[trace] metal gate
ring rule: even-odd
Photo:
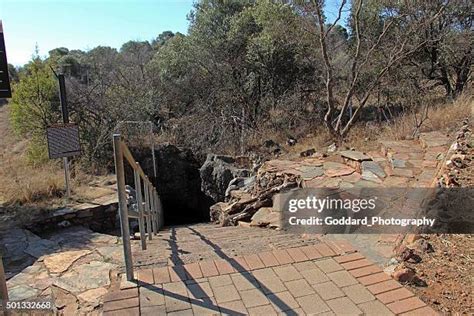
[[[113,138],[115,165],[119,206],[119,210],[123,247],[127,280],[133,280],[133,264],[130,239],[129,219],[134,218],[138,219],[140,238],[142,250],[146,250],[146,234],[150,240],[152,240],[152,235],[157,234],[163,223],[163,212],[160,199],[156,189],[143,171],[139,164],[134,158],[129,149],[123,140],[120,134],[114,134]],[[134,178],[133,186],[136,194],[136,209],[129,209],[126,189],[126,185],[124,165],[124,159],[133,168]]]

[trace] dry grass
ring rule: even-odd
[[[413,138],[416,125],[415,117],[419,120],[423,115],[422,110],[415,113],[407,113],[395,119],[393,122],[380,124],[357,124],[352,130],[344,145],[366,151],[375,149],[378,145],[377,140],[385,139],[396,140],[410,139]],[[439,131],[449,133],[456,129],[460,126],[463,119],[472,115],[473,100],[472,96],[465,95],[458,98],[455,102],[440,104],[428,107],[427,115],[418,131],[419,132]]]
[[[0,107],[0,205],[20,205],[53,206],[64,205],[66,202],[64,198],[65,190],[64,170],[60,161],[49,161],[45,164],[37,166],[33,166],[28,163],[26,155],[29,140],[16,138],[12,133],[8,119],[8,105]],[[104,177],[96,177],[86,174],[76,167],[72,172],[72,184],[73,200],[91,200],[106,194],[99,188],[90,186],[91,183],[104,180]]]
[[[354,148],[365,152],[378,149],[379,145],[378,140],[385,139],[400,140],[413,138],[416,125],[415,116],[419,120],[422,115],[421,111],[414,113],[406,113],[398,117],[389,123],[359,123],[355,125],[341,146],[349,148]],[[472,96],[466,95],[459,97],[454,103],[444,103],[431,106],[428,109],[427,116],[423,122],[418,132],[427,132],[437,130],[448,133],[458,128],[463,119],[473,114],[472,109],[474,105]],[[288,156],[292,157],[307,149],[314,148],[318,151],[324,152],[329,144],[333,142],[329,136],[327,130],[322,126],[306,136],[299,137],[296,145],[292,147],[286,146],[286,138],[284,133],[266,132],[262,132],[249,138],[247,145],[251,148],[259,148],[262,144],[264,140],[271,139],[283,146],[286,151]]]

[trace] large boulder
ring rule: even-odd
[[[224,201],[226,195],[226,191],[231,181],[236,178],[243,178],[251,176],[251,172],[248,159],[243,159],[243,157],[237,158],[221,155],[209,154],[206,160],[200,169],[201,185],[201,189],[205,194],[216,202]]]

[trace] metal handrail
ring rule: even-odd
[[[146,233],[151,241],[152,235],[157,234],[163,223],[163,215],[160,198],[155,188],[131,153],[128,147],[122,139],[120,134],[114,134],[113,139],[115,164],[115,168],[117,179],[117,188],[119,204],[119,210],[123,247],[127,280],[133,280],[133,264],[130,240],[129,218],[137,218],[139,223],[141,246],[142,250],[146,250]],[[124,158],[132,168],[134,173],[134,185],[137,199],[137,211],[129,210],[128,207],[125,186]],[[145,220],[146,222],[146,231],[145,228]]]

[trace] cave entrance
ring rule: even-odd
[[[201,223],[210,221],[210,206],[214,203],[212,199],[204,194],[201,190],[200,163],[189,149],[182,149],[170,144],[160,144],[155,147],[155,157],[157,168],[157,177],[149,177],[156,188],[160,197],[164,213],[164,226],[169,226]],[[139,162],[142,168],[147,175],[153,175],[153,161],[150,156],[149,149],[143,150],[133,148],[133,154]]]

